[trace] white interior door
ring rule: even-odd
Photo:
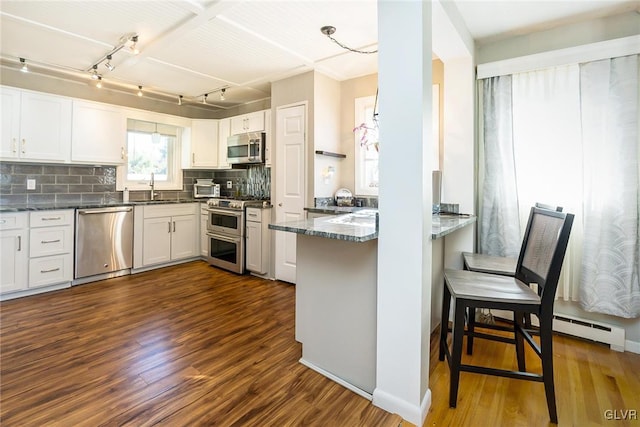
[[[292,221],[304,219],[305,188],[305,149],[306,105],[277,108],[276,122],[276,222]],[[276,231],[275,262],[275,279],[296,283],[296,233]]]

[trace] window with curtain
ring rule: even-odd
[[[530,207],[537,202],[559,206],[576,215],[558,289],[558,297],[579,302],[584,309],[628,318],[640,316],[640,202],[638,108],[638,55],[622,57],[485,79],[479,82],[482,115],[481,174],[481,201],[479,229],[479,245],[481,252],[504,256],[517,256]]]

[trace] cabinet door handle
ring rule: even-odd
[[[23,138],[22,141],[22,146],[21,151],[24,155],[25,151],[26,139]]]
[[[169,221],[168,224],[168,233],[171,233],[171,221]]]
[[[0,224],[6,224],[6,220],[2,219],[1,221],[0,219]]]
[[[281,203],[279,203],[278,206],[281,207],[284,205]]]
[[[196,164],[195,163],[195,153],[192,153],[192,165]]]
[[[41,243],[42,244],[59,243],[62,240],[58,239],[55,239],[57,240],[47,240],[49,241],[42,240]]]
[[[125,154],[124,147],[121,147],[121,159],[125,160],[123,159],[125,159]]]
[[[48,273],[58,271],[60,270],[59,266],[58,268],[55,268],[47,270],[40,270],[41,273]]]
[[[18,246],[17,250],[19,253],[22,249],[21,246],[22,236],[17,236],[18,238]]]
[[[40,219],[43,221],[50,221],[59,220],[63,219],[59,216],[57,217],[44,217]]]
[[[13,141],[12,148],[13,146],[12,150],[14,154],[15,153],[17,152],[17,143],[16,138],[13,138],[12,141]]]
[[[173,232],[177,231],[176,230],[176,224],[174,220],[173,222]]]

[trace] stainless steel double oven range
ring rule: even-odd
[[[245,214],[247,206],[260,206],[263,202],[256,200],[240,200],[211,198],[207,202],[208,207],[207,232],[208,249],[207,260],[211,265],[241,274],[245,273]]]

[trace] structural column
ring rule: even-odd
[[[397,414],[420,427],[430,404],[431,394],[428,388],[430,314],[431,308],[431,172],[433,168],[431,156],[433,142],[431,127],[432,89],[431,2],[415,1],[391,1],[379,0],[378,4],[380,161],[378,267],[377,350],[376,388],[373,395],[374,404]]]

